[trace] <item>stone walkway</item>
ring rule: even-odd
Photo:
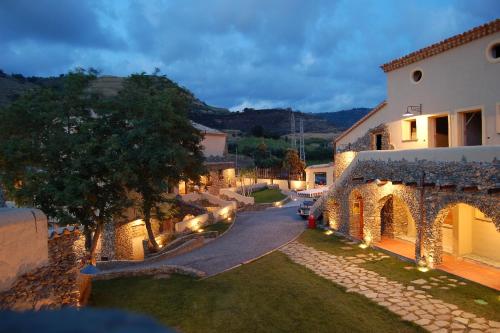
[[[437,299],[415,286],[407,286],[399,282],[393,281],[376,273],[360,267],[351,259],[345,257],[333,255],[304,245],[295,240],[279,250],[287,255],[291,260],[308,268],[318,275],[346,288],[348,292],[353,292],[363,295],[400,316],[405,320],[413,322],[432,332],[500,332],[500,322],[488,320],[462,310],[455,305]]]

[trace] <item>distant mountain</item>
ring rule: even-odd
[[[190,112],[190,118],[194,121],[210,127],[222,130],[226,129],[239,130],[245,133],[251,133],[255,128],[260,127],[266,135],[277,136],[285,135],[290,133],[291,127],[290,117],[292,110],[280,108],[268,109],[255,109],[247,108],[242,111],[223,113],[211,114],[199,112]],[[312,113],[305,113],[294,111],[295,115],[297,133],[299,130],[299,119],[303,118],[304,132],[338,132],[338,129],[328,121]]]
[[[206,126],[221,130],[229,129],[242,131],[244,133],[252,133],[256,128],[266,135],[277,136],[289,134],[291,126],[290,119],[291,108],[257,109],[246,108],[242,111],[232,112],[227,109],[211,106],[200,100],[188,89],[167,78],[172,87],[176,88],[190,100],[190,107],[189,118],[194,121]],[[356,108],[336,112],[314,113],[304,113],[295,111],[296,129],[299,133],[299,119],[303,118],[304,132],[330,133],[337,133],[346,129],[367,113],[371,109],[365,108]],[[0,70],[0,106],[8,104],[27,91],[42,86],[50,86],[57,89],[61,86],[63,75],[56,77],[25,77],[20,74],[9,75]],[[94,87],[107,94],[115,94],[121,89],[123,77],[101,76],[93,83]]]
[[[334,112],[315,113],[315,115],[319,117],[328,121],[332,125],[341,130],[344,130],[350,127],[357,121],[367,114],[371,109],[369,108],[353,108],[353,109]]]

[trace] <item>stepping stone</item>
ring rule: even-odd
[[[450,278],[448,280],[452,282],[456,282],[454,283],[458,282],[458,280]]]
[[[429,283],[433,286],[438,286],[439,284],[435,282],[434,282]]]
[[[453,320],[453,321],[463,325],[468,325],[469,321],[469,319],[461,317],[455,317]]]
[[[439,287],[439,289],[445,290],[449,290],[451,288],[447,287]]]
[[[440,275],[442,276],[439,276],[439,278],[444,279],[448,278],[448,277],[444,275]]]
[[[411,283],[419,285],[422,285],[428,282],[424,279],[419,279],[411,281]]]
[[[479,299],[475,299],[474,302],[481,305],[486,305],[489,303],[484,300],[480,299]]]
[[[415,268],[412,266],[407,266],[403,268],[406,270],[412,270]]]
[[[356,257],[363,258],[367,257],[366,256],[365,254],[357,254]]]
[[[432,287],[428,285],[424,285],[422,286],[421,287],[421,288],[426,289],[431,289]]]
[[[463,286],[468,284],[464,282],[463,282],[458,282],[460,283],[458,284]]]
[[[342,250],[351,250],[354,248],[350,247],[346,246],[347,247],[341,247]]]
[[[455,284],[447,284],[448,286],[453,287],[457,287],[457,285]]]
[[[422,326],[430,324],[431,321],[428,319],[422,318],[414,322],[418,325],[421,326]]]
[[[351,261],[353,262],[351,263],[360,264],[365,263],[365,260],[361,259],[355,259]]]

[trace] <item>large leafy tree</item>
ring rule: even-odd
[[[121,213],[128,203],[125,191],[120,179],[116,175],[118,170],[113,168],[117,166],[109,144],[109,139],[112,133],[109,118],[99,107],[96,97],[88,92],[87,86],[97,76],[95,71],[78,70],[65,75],[61,89],[42,88],[29,92],[7,107],[0,110],[0,179],[7,192],[18,204],[38,207],[51,218],[62,224],[74,223],[83,224],[87,240],[86,244],[93,256],[103,225],[112,221],[115,216]]]
[[[297,151],[298,150],[292,149],[288,149],[286,152],[285,157],[283,160],[283,166],[288,172],[288,184],[290,189],[291,178],[294,176],[298,176],[301,177],[304,171],[305,167],[305,163],[301,160]]]
[[[158,249],[151,225],[151,218],[155,215],[161,219],[163,204],[169,200],[167,193],[176,186],[180,180],[192,180],[197,181],[205,171],[203,164],[203,154],[200,144],[202,137],[201,133],[193,127],[187,116],[188,108],[188,102],[185,95],[180,93],[178,88],[171,85],[168,79],[155,73],[154,75],[133,75],[126,79],[123,88],[110,107],[114,112],[112,116],[115,132],[112,146],[116,153],[116,160],[120,166],[119,176],[130,191],[134,192],[135,203],[142,213],[148,234],[150,246],[154,250]]]

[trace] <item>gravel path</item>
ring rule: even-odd
[[[290,241],[300,234],[305,229],[305,222],[296,213],[296,206],[287,208],[271,208],[263,211],[245,212],[238,214],[234,225],[226,234],[202,247],[191,252],[172,258],[167,259],[163,261],[155,262],[155,266],[164,264],[185,266],[206,272],[208,276],[213,275],[260,256]]]

